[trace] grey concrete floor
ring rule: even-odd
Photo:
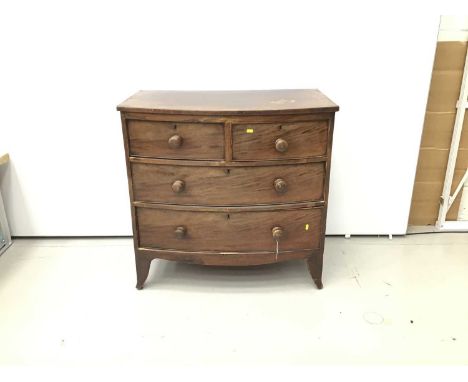
[[[241,364],[245,365],[356,364],[468,364],[468,235],[444,233],[394,237],[392,241],[385,237],[329,237],[326,241],[323,290],[317,290],[309,276],[304,261],[296,261],[272,265],[237,269],[207,267],[154,260],[144,291],[134,289],[135,280],[132,243],[128,238],[102,239],[18,239],[0,259],[0,365],[188,365]]]

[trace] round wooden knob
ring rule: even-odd
[[[179,135],[174,135],[169,138],[168,143],[169,147],[174,149],[178,148],[182,145],[183,141],[182,137]]]
[[[185,188],[185,182],[182,180],[175,180],[172,185],[172,189],[174,193],[181,193]]]
[[[275,147],[277,151],[282,153],[287,151],[288,147],[288,142],[285,140],[280,138],[278,139],[277,139],[275,143]]]
[[[283,235],[284,233],[283,228],[282,228],[278,226],[272,229],[272,235],[275,240],[279,240]]]
[[[274,182],[274,187],[276,191],[276,192],[281,194],[286,192],[287,190],[287,184],[285,180],[280,178],[277,178]]]
[[[186,227],[182,226],[180,226],[176,228],[174,232],[176,237],[179,239],[185,238],[187,231]]]

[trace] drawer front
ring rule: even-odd
[[[305,208],[293,210],[225,212],[211,211],[206,212],[157,209],[153,208],[136,208],[136,215],[139,234],[139,247],[158,248],[192,251],[218,251],[222,252],[263,251],[276,251],[276,241],[273,236],[273,231],[280,236],[278,243],[279,252],[288,250],[309,249],[319,249],[322,223],[322,208]],[[280,232],[273,228],[280,227]]]
[[[325,167],[325,163],[312,163],[296,165],[285,165],[254,167],[209,167],[187,166],[159,165],[136,163],[132,163],[133,191],[135,201],[143,201],[176,204],[233,205],[282,203],[323,200],[323,191]]]
[[[327,151],[329,120],[320,120],[316,121],[278,124],[241,124],[233,125],[233,159],[238,160],[267,160],[282,159],[303,158],[326,155]]]
[[[143,121],[129,120],[127,123],[130,155],[135,156],[162,158],[187,159],[219,160],[224,159],[224,128],[223,124],[210,123],[184,123]]]

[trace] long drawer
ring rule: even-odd
[[[289,203],[303,201],[316,201],[323,200],[323,193],[325,169],[325,163],[318,162],[295,165],[280,165],[256,167],[252,166],[240,167],[206,167],[192,166],[162,165],[135,163],[131,163],[134,199],[140,201],[175,204],[230,205]]]
[[[149,121],[129,120],[127,123],[128,130],[129,150],[129,154],[135,156],[161,158],[205,160],[220,160],[224,158],[224,125],[217,123],[193,123],[159,122]]]
[[[137,207],[136,212],[136,218],[139,229],[139,247],[170,249],[189,251],[218,251],[222,252],[263,251],[276,251],[278,240],[278,251],[307,249],[314,250],[319,248],[321,235],[323,208],[316,207],[302,208],[291,210],[238,211],[233,212],[219,211],[192,211]]]
[[[327,154],[329,120],[317,120],[317,121],[286,123],[267,123],[245,124],[237,124],[233,125],[233,160],[276,160],[298,158],[304,158],[318,156],[323,156]]]

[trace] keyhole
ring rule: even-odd
[[[282,130],[282,125],[280,125],[278,129],[281,130]]]
[[[226,169],[225,171],[226,175],[230,175],[230,171],[232,171],[230,169]]]
[[[177,130],[177,126],[175,123],[173,126],[174,131],[175,130]]]
[[[226,217],[227,220],[231,219],[230,218],[230,214],[227,214]]]

